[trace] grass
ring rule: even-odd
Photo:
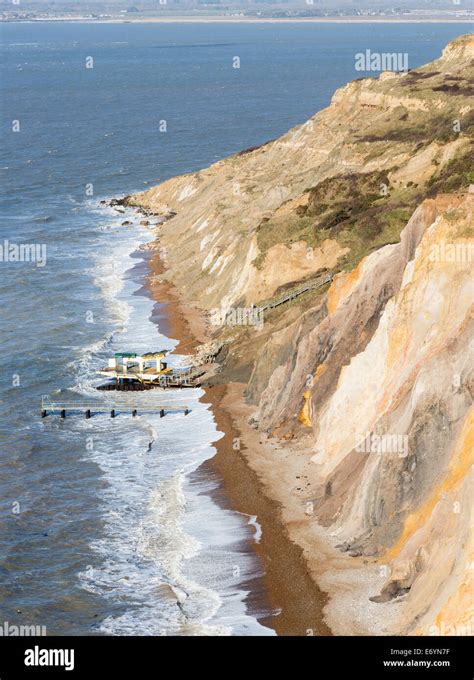
[[[283,243],[288,246],[297,241],[305,241],[308,247],[318,248],[326,239],[336,240],[342,248],[348,248],[349,252],[340,261],[334,272],[353,269],[366,255],[388,244],[397,243],[403,230],[417,206],[425,199],[439,194],[466,190],[474,180],[474,154],[471,147],[438,171],[426,184],[417,185],[411,182],[404,188],[391,188],[388,177],[390,171],[377,171],[370,173],[353,173],[326,179],[316,186],[307,190],[307,204],[298,206],[292,213],[264,220],[258,227],[257,236],[260,255],[254,262],[255,266],[262,267],[267,252],[274,244]],[[381,195],[380,188],[384,185],[389,188],[388,195]]]
[[[451,161],[437,174],[432,176],[427,183],[426,197],[432,197],[440,193],[449,193],[467,189],[471,183],[474,183],[474,144],[471,140],[470,148],[464,153]]]
[[[417,111],[416,113],[410,112],[404,120],[398,119],[403,123],[395,127],[390,123],[385,126],[380,126],[368,135],[358,136],[357,139],[360,142],[389,142],[412,143],[417,142],[421,147],[436,140],[445,143],[456,139],[459,133],[454,130],[453,122],[459,115],[451,112],[449,113],[427,116],[426,114],[422,116]]]
[[[389,187],[388,171],[370,173],[350,174],[328,179],[307,191],[308,197],[307,205],[298,207],[293,214],[278,217],[262,222],[256,232],[261,256],[253,263],[260,268],[268,250],[277,243],[283,243],[288,246],[297,241],[304,240],[309,247],[317,248],[327,239],[336,239],[341,246],[350,248],[351,257],[345,258],[345,267],[351,265],[373,249],[398,240],[400,232],[412,212],[410,203],[406,204],[395,192],[384,195],[381,191],[381,187]],[[416,191],[412,189],[410,193],[416,195]],[[416,201],[413,197],[413,208]]]
[[[260,255],[254,263],[257,267],[261,267],[268,250],[277,243],[283,243],[288,246],[298,241],[305,241],[308,247],[318,247],[325,239],[333,237],[337,234],[342,224],[371,208],[377,202],[386,200],[380,194],[381,185],[389,186],[389,182],[387,172],[377,172],[372,173],[350,174],[330,178],[307,190],[307,205],[298,207],[292,214],[281,215],[262,221],[257,230],[257,238]]]

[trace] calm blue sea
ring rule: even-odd
[[[141,290],[147,262],[142,246],[152,238],[132,211],[122,214],[98,204],[101,199],[128,194],[180,173],[194,171],[226,155],[274,138],[328,104],[334,89],[363,74],[354,71],[354,56],[358,51],[408,52],[410,68],[435,59],[449,40],[470,30],[468,25],[128,25],[44,24],[2,24],[1,29],[1,155],[2,184],[0,245],[38,244],[47,261],[0,262],[0,623],[43,625],[49,634],[273,634],[257,621],[260,613],[247,609],[248,582],[257,583],[262,568],[248,546],[258,538],[258,520],[219,508],[212,499],[213,482],[188,476],[215,453],[211,443],[219,437],[209,406],[198,403],[201,391],[169,392],[165,401],[192,406],[190,416],[171,415],[159,421],[155,416],[74,418],[39,418],[40,398],[106,400],[111,394],[97,393],[95,371],[114,351],[171,348],[177,343],[161,335],[150,320],[153,304]],[[146,403],[163,400],[159,393],[146,393]],[[234,57],[240,57],[240,69],[233,68]],[[94,68],[85,68],[90,56]]]

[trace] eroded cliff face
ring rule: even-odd
[[[323,487],[316,501],[318,519],[334,531],[344,548],[352,555],[377,555],[387,567],[389,577],[376,601],[384,602],[404,594],[406,608],[398,623],[404,630],[427,632],[440,616],[446,631],[463,627],[472,615],[467,609],[472,602],[468,597],[452,619],[440,612],[453,597],[457,599],[472,568],[469,489],[472,484],[472,337],[473,263],[464,258],[436,260],[439,243],[448,243],[464,252],[466,228],[473,223],[474,197],[442,197],[421,205],[403,232],[401,244],[376,254],[385,259],[385,270],[398,290],[387,302],[367,346],[342,362],[334,389],[322,399],[317,379],[311,388],[308,400],[315,447],[311,462]],[[359,303],[361,286],[377,299],[382,294],[373,255],[368,257],[351,291],[328,318],[352,310]],[[420,240],[414,253],[407,250],[407,242]],[[330,354],[324,363],[334,366]]]
[[[379,79],[364,79],[350,83],[335,94],[331,106],[280,138],[254,150],[239,153],[197,173],[177,177],[132,198],[133,202],[162,214],[176,214],[160,236],[173,282],[188,289],[188,293],[201,308],[256,303],[272,295],[280,285],[296,282],[325,266],[332,269],[353,267],[367,250],[396,241],[411,212],[429,191],[443,190],[445,168],[455,161],[448,174],[455,177],[464,164],[458,160],[473,154],[470,142],[473,120],[469,103],[472,92],[468,68],[473,58],[472,40],[467,37],[449,45],[442,60],[404,75],[386,74]],[[274,271],[277,266],[286,274],[280,280]]]
[[[289,447],[297,440],[307,451],[306,473],[312,487],[306,499],[312,510],[306,521],[326,527],[341,551],[358,565],[370,558],[385,568],[386,582],[373,591],[369,606],[386,610],[390,622],[382,632],[432,634],[473,634],[470,589],[474,558],[471,539],[473,380],[472,370],[473,224],[472,100],[474,38],[466,35],[450,44],[439,61],[404,75],[389,74],[351,83],[336,93],[330,107],[276,141],[222,161],[201,172],[173,179],[128,201],[159,213],[176,215],[156,231],[167,263],[166,276],[204,312],[254,304],[258,307],[281,299],[327,273],[332,282],[309,290],[265,312],[263,325],[210,326],[209,333],[226,343],[217,380],[246,382],[255,427]]]

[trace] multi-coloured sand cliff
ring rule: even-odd
[[[439,60],[406,74],[383,73],[379,78],[354,81],[335,93],[331,106],[277,140],[233,156],[195,174],[178,177],[126,201],[170,218],[157,228],[157,243],[167,268],[163,278],[208,318],[217,369],[213,382],[245,384],[246,407],[252,428],[273,450],[293,452],[299,462],[296,480],[290,456],[276,456],[270,466],[247,444],[246,456],[261,476],[269,494],[279,500],[290,537],[301,545],[312,573],[330,597],[325,616],[334,633],[472,634],[472,577],[474,560],[471,537],[473,382],[472,351],[474,156],[473,152],[474,36],[465,36],[450,43]],[[329,274],[332,281],[301,293],[275,308],[270,305],[324,275]],[[278,468],[284,484],[274,481],[270,469]]]

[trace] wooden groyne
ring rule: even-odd
[[[141,414],[159,414],[161,418],[168,414],[175,413],[183,413],[187,416],[192,410],[187,406],[176,406],[163,404],[155,406],[143,406],[139,408],[135,405],[130,406],[123,404],[104,403],[96,402],[53,402],[43,397],[41,405],[41,417],[45,418],[50,414],[59,413],[60,417],[64,419],[67,413],[72,414],[83,413],[87,419],[92,417],[95,414],[110,412],[110,417],[114,419],[117,415],[124,414],[130,414],[134,417],[139,416],[139,410]]]

